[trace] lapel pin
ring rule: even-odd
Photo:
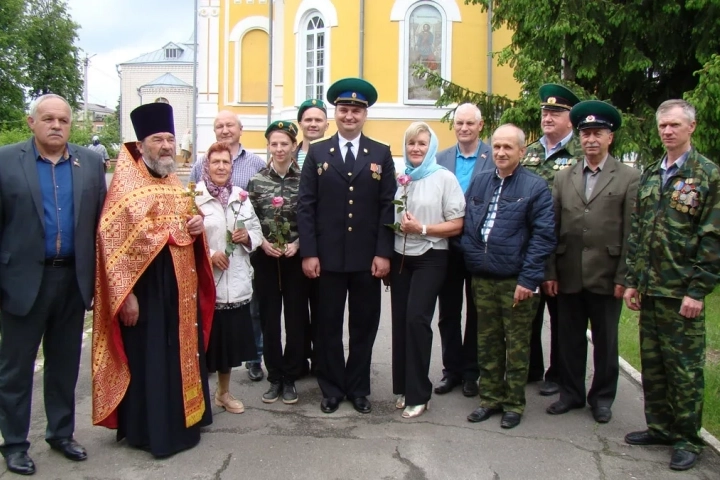
[[[80,164],[78,160],[76,159],[74,159],[73,163],[75,167],[80,167]]]
[[[367,148],[363,148],[363,151],[366,155],[368,152]]]
[[[334,147],[330,149],[330,153],[333,153],[335,151]]]

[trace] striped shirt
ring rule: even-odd
[[[504,177],[498,186],[496,187],[488,207],[488,211],[481,232],[484,242],[487,243],[489,235],[494,225],[495,220],[497,212],[499,197],[501,193],[504,182]],[[498,175],[497,170],[496,171],[496,175]]]
[[[233,159],[232,184],[247,191],[247,185],[251,178],[261,170],[267,167],[267,163],[262,158],[240,146],[237,156]],[[196,183],[201,180],[203,164],[207,156],[203,155],[193,166],[189,180]]]
[[[301,170],[303,165],[305,159],[307,155],[307,152],[302,150],[300,147],[297,151],[297,163]]]

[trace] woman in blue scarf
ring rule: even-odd
[[[414,418],[426,412],[433,386],[428,376],[433,335],[431,325],[437,297],[445,279],[448,257],[448,238],[462,233],[465,208],[465,198],[455,175],[437,164],[435,156],[438,149],[438,138],[426,123],[415,122],[406,130],[404,145],[405,174],[398,176],[398,190],[395,197],[398,208],[395,226],[395,252],[392,260],[390,277],[392,312],[392,354],[393,392],[397,395],[396,407],[403,410],[402,418]]]

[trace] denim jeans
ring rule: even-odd
[[[249,368],[250,365],[262,363],[263,349],[263,336],[257,297],[255,293],[255,289],[254,289],[250,304],[250,312],[252,320],[256,347],[257,348],[258,356],[257,360],[253,362],[246,362],[246,368]]]

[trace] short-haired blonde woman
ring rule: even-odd
[[[432,384],[428,376],[433,336],[431,325],[437,297],[444,281],[447,267],[449,238],[462,233],[465,208],[465,199],[456,176],[436,163],[435,155],[438,147],[438,138],[426,123],[415,122],[406,130],[404,145],[405,174],[398,177],[398,189],[395,199],[404,202],[405,209],[395,215],[399,228],[396,232],[394,254],[391,264],[392,350],[393,391],[397,395],[396,408],[404,408],[402,418],[417,417],[426,411],[431,394]]]

